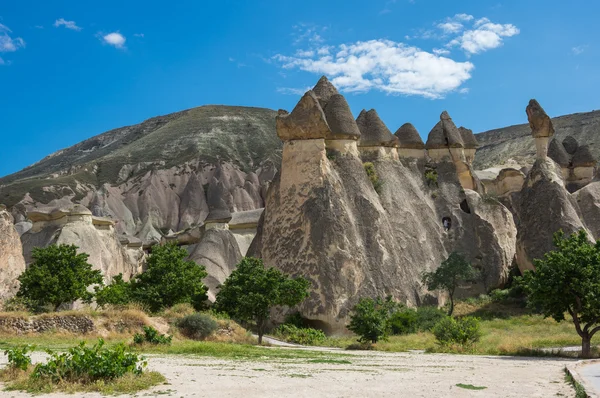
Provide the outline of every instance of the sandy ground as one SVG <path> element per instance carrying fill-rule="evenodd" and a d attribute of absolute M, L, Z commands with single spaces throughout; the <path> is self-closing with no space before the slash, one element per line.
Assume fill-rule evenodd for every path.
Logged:
<path fill-rule="evenodd" d="M 185 356 L 149 356 L 149 368 L 165 374 L 169 384 L 158 386 L 151 390 L 138 393 L 137 397 L 242 397 L 246 398 L 261 397 L 457 397 L 574 397 L 574 391 L 564 380 L 564 368 L 568 360 L 559 359 L 499 357 L 433 354 L 361 352 L 351 354 L 346 358 L 331 358 L 335 361 L 345 361 L 350 363 L 333 362 L 329 363 L 315 362 L 305 359 L 271 359 L 247 361 Z M 1 397 L 29 397 L 27 393 L 13 392 L 0 392 Z M 459 383 L 487 388 L 480 390 L 470 390 L 455 386 Z M 74 395 L 50 394 L 43 397 L 73 397 Z M 76 394 L 76 396 L 98 397 L 98 394 Z M 34 362 L 42 359 L 43 354 L 35 354 Z M 4 366 L 7 358 L 1 357 L 0 366 Z"/>

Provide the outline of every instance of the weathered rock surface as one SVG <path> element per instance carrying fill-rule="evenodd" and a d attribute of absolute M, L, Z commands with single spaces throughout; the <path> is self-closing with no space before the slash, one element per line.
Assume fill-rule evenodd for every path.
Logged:
<path fill-rule="evenodd" d="M 522 190 L 514 201 L 515 207 L 518 233 L 517 238 L 517 249 L 516 258 L 520 271 L 534 269 L 533 260 L 543 258 L 544 253 L 554 249 L 553 242 L 553 234 L 559 230 L 568 235 L 585 227 L 579 217 L 577 202 L 566 189 L 562 179 L 560 167 L 549 158 L 537 160 L 529 173 Z"/>
<path fill-rule="evenodd" d="M 582 221 L 595 240 L 600 240 L 600 182 L 596 181 L 591 183 L 574 193 L 573 195 L 579 207 L 582 217 Z"/>
<path fill-rule="evenodd" d="M 22 247 L 19 235 L 16 230 L 13 224 L 13 216 L 4 208 L 0 207 L 0 300 L 8 298 L 14 295 L 18 289 L 18 283 L 17 279 L 20 274 L 25 271 L 26 267 L 22 251 Z"/>

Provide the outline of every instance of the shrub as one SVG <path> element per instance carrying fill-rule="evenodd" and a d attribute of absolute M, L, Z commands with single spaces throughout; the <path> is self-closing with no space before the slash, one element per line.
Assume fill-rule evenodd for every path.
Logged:
<path fill-rule="evenodd" d="M 89 256 L 85 253 L 77 254 L 77 247 L 73 245 L 52 245 L 45 248 L 33 248 L 33 263 L 19 276 L 20 288 L 16 296 L 27 299 L 33 311 L 47 305 L 51 305 L 55 311 L 60 305 L 73 302 L 79 299 L 90 302 L 93 297 L 92 293 L 87 290 L 90 285 L 104 283 L 100 270 L 92 270 L 92 265 L 87 262 Z"/>
<path fill-rule="evenodd" d="M 54 382 L 68 381 L 72 382 L 89 383 L 101 380 L 110 380 L 121 377 L 127 373 L 142 374 L 143 370 L 147 364 L 144 358 L 130 352 L 126 352 L 126 348 L 123 344 L 119 344 L 110 349 L 104 347 L 104 341 L 100 338 L 98 343 L 91 347 L 86 347 L 84 342 L 64 353 L 49 353 L 50 357 L 46 363 L 36 365 L 31 377 L 35 379 L 48 379 Z"/>
<path fill-rule="evenodd" d="M 3 353 L 8 356 L 8 364 L 9 368 L 15 369 L 19 369 L 24 371 L 28 369 L 32 362 L 31 357 L 27 354 L 33 350 L 35 346 L 26 345 L 19 348 L 8 349 Z"/>
<path fill-rule="evenodd" d="M 476 318 L 468 317 L 457 319 L 450 317 L 446 317 L 438 322 L 435 326 L 432 331 L 437 340 L 438 344 L 445 346 L 456 344 L 462 346 L 470 346 L 479 341 L 481 334 L 479 320 Z"/>
<path fill-rule="evenodd" d="M 413 333 L 417 332 L 418 328 L 418 318 L 417 311 L 413 309 L 409 308 L 404 308 L 396 312 L 392 315 L 389 321 L 390 323 L 391 333 L 394 335 L 404 335 Z"/>
<path fill-rule="evenodd" d="M 326 337 L 325 333 L 323 331 L 311 328 L 300 328 L 294 325 L 288 324 L 281 324 L 274 332 L 275 336 L 289 342 L 304 345 L 317 345 L 325 341 Z"/>
<path fill-rule="evenodd" d="M 162 335 L 154 328 L 149 326 L 143 326 L 144 334 L 136 333 L 133 338 L 134 344 L 140 344 L 147 343 L 157 345 L 159 344 L 170 345 L 172 340 L 172 336 Z"/>
<path fill-rule="evenodd" d="M 391 316 L 397 308 L 397 304 L 392 301 L 390 296 L 385 301 L 380 298 L 375 299 L 369 298 L 361 298 L 358 303 L 354 306 L 353 311 L 348 329 L 359 335 L 359 341 L 364 342 L 368 341 L 375 343 L 382 338 L 385 339 L 389 333 L 390 329 L 389 320 Z"/>
<path fill-rule="evenodd" d="M 35 304 L 23 297 L 15 296 L 5 300 L 2 305 L 2 310 L 5 312 L 27 312 L 33 307 L 35 307 Z"/>
<path fill-rule="evenodd" d="M 431 331 L 436 324 L 441 320 L 446 317 L 446 313 L 438 308 L 430 306 L 425 306 L 423 307 L 418 307 L 416 311 L 417 311 L 417 327 L 418 331 Z"/>
<path fill-rule="evenodd" d="M 217 323 L 210 315 L 195 313 L 197 314 L 188 315 L 178 320 L 176 324 L 183 335 L 194 340 L 200 340 L 204 339 L 213 333 L 218 327 Z"/>
<path fill-rule="evenodd" d="M 107 286 L 95 288 L 95 297 L 97 305 L 104 308 L 107 305 L 125 305 L 131 302 L 131 293 L 130 284 L 123 280 L 122 274 L 114 276 L 111 284 Z"/>
<path fill-rule="evenodd" d="M 147 264 L 147 269 L 136 277 L 131 283 L 131 295 L 132 299 L 146 305 L 153 312 L 182 303 L 191 303 L 197 311 L 205 306 L 207 288 L 202 281 L 207 275 L 206 268 L 191 261 L 186 261 L 188 254 L 186 250 L 173 244 L 162 245 L 154 245 Z"/>
<path fill-rule="evenodd" d="M 307 320 L 298 312 L 294 312 L 289 314 L 285 317 L 284 324 L 296 326 L 298 328 L 304 328 L 309 327 Z"/>
<path fill-rule="evenodd" d="M 436 170 L 432 169 L 427 169 L 424 174 L 424 176 L 428 186 L 437 186 L 438 184 L 438 175 Z"/>
<path fill-rule="evenodd" d="M 373 164 L 373 163 L 369 162 L 365 162 L 363 165 L 366 173 L 373 186 L 374 190 L 379 194 L 381 193 L 381 190 L 383 186 L 383 181 L 381 181 L 379 177 Z"/>

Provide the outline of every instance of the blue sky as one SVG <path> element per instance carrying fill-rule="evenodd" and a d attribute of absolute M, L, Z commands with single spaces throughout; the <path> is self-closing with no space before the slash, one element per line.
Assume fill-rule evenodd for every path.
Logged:
<path fill-rule="evenodd" d="M 600 53 L 598 49 L 600 1 L 519 0 L 472 0 L 268 1 L 112 1 L 42 1 L 20 0 L 0 3 L 0 176 L 15 172 L 55 151 L 112 128 L 138 123 L 148 118 L 206 104 L 223 104 L 292 109 L 304 89 L 313 85 L 323 73 L 332 79 L 346 96 L 355 115 L 363 108 L 375 108 L 392 131 L 410 120 L 425 138 L 443 110 L 448 110 L 456 123 L 480 132 L 497 127 L 527 122 L 524 109 L 530 98 L 537 98 L 551 116 L 600 109 Z"/>

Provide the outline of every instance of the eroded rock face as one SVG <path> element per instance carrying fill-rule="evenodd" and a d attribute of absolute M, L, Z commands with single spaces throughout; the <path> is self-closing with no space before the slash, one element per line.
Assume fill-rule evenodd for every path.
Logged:
<path fill-rule="evenodd" d="M 531 130 L 531 133 L 535 140 L 537 159 L 545 159 L 548 152 L 549 139 L 554 135 L 554 128 L 551 120 L 539 103 L 535 99 L 531 99 L 526 109 L 526 112 Z"/>
<path fill-rule="evenodd" d="M 533 260 L 542 258 L 545 253 L 554 249 L 553 242 L 553 234 L 559 230 L 568 235 L 585 227 L 579 217 L 577 203 L 571 196 L 565 187 L 562 179 L 560 167 L 550 159 L 538 159 L 529 173 L 523 188 L 514 202 L 515 206 L 518 233 L 517 240 L 517 252 L 516 257 L 518 266 L 521 271 L 534 269 Z"/>
<path fill-rule="evenodd" d="M 13 223 L 13 217 L 7 212 L 5 208 L 0 208 L 0 300 L 12 297 L 17 291 L 19 286 L 17 279 L 21 273 L 25 271 L 26 267 L 22 252 L 22 247 L 19 235 L 16 230 Z"/>
<path fill-rule="evenodd" d="M 600 239 L 600 182 L 595 181 L 591 183 L 573 194 L 574 197 L 579 207 L 582 217 L 583 222 L 592 235 L 595 240 Z"/>

